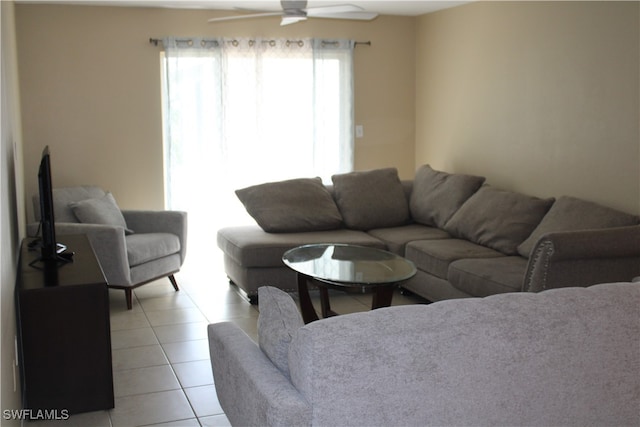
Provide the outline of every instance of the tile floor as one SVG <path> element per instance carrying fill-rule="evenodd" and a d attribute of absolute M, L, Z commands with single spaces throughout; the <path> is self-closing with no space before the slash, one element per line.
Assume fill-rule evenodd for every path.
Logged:
<path fill-rule="evenodd" d="M 77 414 L 64 421 L 37 421 L 28 423 L 30 427 L 53 426 L 103 426 L 107 427 L 136 426 L 230 426 L 217 400 L 209 358 L 206 324 L 222 321 L 233 321 L 257 342 L 258 308 L 245 301 L 227 281 L 220 262 L 192 263 L 187 262 L 176 278 L 181 288 L 179 292 L 174 291 L 167 278 L 140 287 L 135 292 L 133 309 L 127 311 L 123 291 L 110 290 L 112 351 L 113 361 L 115 408 L 111 410 Z M 353 296 L 337 292 L 331 294 L 332 308 L 341 313 L 367 311 L 371 301 L 368 295 Z M 393 305 L 419 303 L 423 300 L 395 293 Z M 313 295 L 315 303 L 319 310 L 318 295 Z M 193 265 L 205 265 L 205 271 Z"/>

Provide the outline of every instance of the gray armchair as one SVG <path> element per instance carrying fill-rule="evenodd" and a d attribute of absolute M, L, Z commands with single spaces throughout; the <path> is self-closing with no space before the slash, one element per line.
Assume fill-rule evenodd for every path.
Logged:
<path fill-rule="evenodd" d="M 173 274 L 180 270 L 186 256 L 187 216 L 186 212 L 174 211 L 123 210 L 121 212 L 127 227 L 102 223 L 92 223 L 85 217 L 82 222 L 78 219 L 77 204 L 98 201 L 110 196 L 98 186 L 79 186 L 53 189 L 57 241 L 64 243 L 64 234 L 87 234 L 107 279 L 108 287 L 124 290 L 128 309 L 132 309 L 132 292 L 134 288 L 163 277 L 168 277 L 175 290 L 180 290 Z M 37 195 L 33 199 L 37 222 L 39 220 L 39 201 Z M 29 225 L 29 235 L 36 235 L 38 223 Z"/>

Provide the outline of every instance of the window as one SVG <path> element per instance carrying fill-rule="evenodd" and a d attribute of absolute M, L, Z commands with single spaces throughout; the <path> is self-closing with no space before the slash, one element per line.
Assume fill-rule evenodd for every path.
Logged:
<path fill-rule="evenodd" d="M 212 212 L 216 213 L 215 223 L 219 226 L 247 222 L 248 218 L 234 193 L 235 189 L 264 182 L 300 177 L 321 177 L 328 183 L 332 174 L 350 171 L 353 167 L 353 126 L 352 41 L 331 41 L 312 39 L 299 40 L 223 39 L 164 39 L 165 52 L 162 57 L 166 198 L 168 208 L 189 211 L 190 228 L 212 223 Z"/>

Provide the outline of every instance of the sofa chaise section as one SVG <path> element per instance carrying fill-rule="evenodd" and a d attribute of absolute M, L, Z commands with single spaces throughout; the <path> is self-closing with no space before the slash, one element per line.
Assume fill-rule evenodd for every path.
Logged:
<path fill-rule="evenodd" d="M 256 226 L 225 227 L 217 232 L 217 243 L 224 253 L 224 264 L 227 275 L 232 283 L 238 286 L 241 291 L 252 302 L 256 302 L 258 288 L 266 284 L 278 284 L 281 289 L 292 292 L 297 290 L 297 282 L 295 272 L 284 265 L 282 261 L 283 254 L 288 250 L 301 245 L 316 243 L 343 243 L 385 249 L 385 244 L 380 240 L 362 231 L 343 229 L 331 230 L 318 232 L 268 233 Z"/>

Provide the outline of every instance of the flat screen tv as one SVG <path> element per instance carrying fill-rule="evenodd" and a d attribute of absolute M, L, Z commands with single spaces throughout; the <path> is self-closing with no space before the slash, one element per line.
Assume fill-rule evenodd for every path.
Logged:
<path fill-rule="evenodd" d="M 38 173 L 40 216 L 41 240 L 40 238 L 41 254 L 39 260 L 45 262 L 53 262 L 64 261 L 64 258 L 58 255 L 67 248 L 64 245 L 58 244 L 56 240 L 53 198 L 51 172 L 51 165 L 49 149 L 47 145 L 43 150 Z"/>

